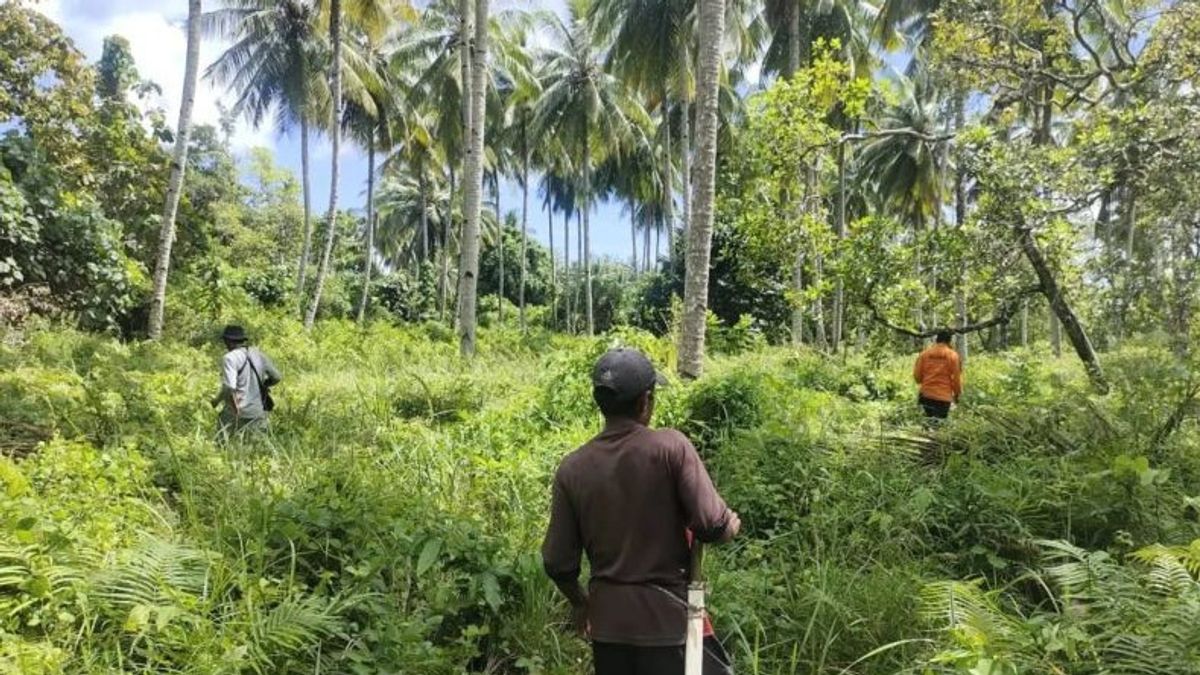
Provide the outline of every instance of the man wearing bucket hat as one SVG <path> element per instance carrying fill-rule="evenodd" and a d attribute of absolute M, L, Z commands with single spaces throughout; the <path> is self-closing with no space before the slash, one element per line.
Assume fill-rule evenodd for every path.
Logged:
<path fill-rule="evenodd" d="M 654 411 L 655 387 L 666 382 L 642 352 L 619 348 L 603 355 L 595 366 L 592 379 L 594 399 L 606 421 L 601 433 L 561 461 L 553 482 L 550 521 L 542 550 L 545 570 L 572 605 L 576 629 L 591 638 L 597 675 L 683 675 L 685 631 L 688 615 L 687 591 L 691 569 L 691 538 L 706 543 L 726 543 L 738 533 L 741 521 L 719 496 L 694 446 L 677 430 L 648 428 Z M 591 565 L 588 590 L 579 583 L 581 556 L 585 552 Z"/>
<path fill-rule="evenodd" d="M 268 426 L 268 416 L 274 405 L 269 388 L 281 382 L 282 376 L 270 359 L 257 348 L 249 346 L 249 340 L 243 328 L 237 325 L 227 325 L 220 336 L 227 350 L 222 359 L 221 384 L 220 392 L 210 401 L 213 407 L 223 406 L 219 415 L 219 438 L 226 441 L 231 435 L 252 431 L 265 431 Z"/>

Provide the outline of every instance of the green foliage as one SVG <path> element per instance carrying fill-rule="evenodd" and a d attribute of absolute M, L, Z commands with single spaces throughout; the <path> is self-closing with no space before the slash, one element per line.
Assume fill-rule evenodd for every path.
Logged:
<path fill-rule="evenodd" d="M 497 327 L 484 330 L 475 363 L 460 362 L 454 334 L 438 323 L 411 327 L 326 321 L 311 333 L 233 293 L 212 320 L 190 324 L 185 341 L 130 346 L 64 329 L 30 330 L 16 347 L 0 347 L 0 416 L 35 432 L 24 440 L 0 426 L 23 450 L 0 462 L 0 584 L 6 586 L 3 664 L 29 672 L 130 667 L 208 672 L 309 672 L 319 662 L 326 671 L 460 673 L 500 660 L 560 674 L 583 672 L 584 645 L 565 636 L 565 612 L 536 555 L 546 516 L 547 482 L 558 460 L 599 428 L 588 379 L 593 360 L 613 345 L 637 346 L 668 372 L 675 358 L 671 341 L 625 328 L 588 340 Z M 714 549 L 710 570 L 714 621 L 741 663 L 765 672 L 841 673 L 853 662 L 863 674 L 927 668 L 934 672 L 969 672 L 987 659 L 1030 673 L 1050 663 L 1068 673 L 1125 663 L 1131 639 L 1152 649 L 1154 662 L 1190 663 L 1170 626 L 1190 616 L 1200 484 L 1199 441 L 1190 417 L 1170 422 L 1189 393 L 1187 374 L 1165 350 L 1144 346 L 1107 357 L 1115 393 L 1094 398 L 1075 368 L 1026 353 L 972 359 L 967 396 L 947 426 L 929 431 L 916 422 L 906 358 L 878 362 L 755 345 L 714 359 L 708 375 L 696 382 L 673 382 L 658 395 L 658 420 L 691 433 L 723 494 L 744 518 L 745 535 L 731 547 Z M 240 320 L 285 372 L 271 437 L 224 449 L 211 444 L 212 420 L 204 401 L 216 380 L 216 330 L 230 319 Z M 1066 540 L 1083 552 L 1047 561 L 1045 540 Z M 1083 562 L 1096 572 L 1103 594 L 1078 586 Z M 962 608 L 945 633 L 948 592 Z M 1045 570 L 1040 584 L 1027 570 Z"/>

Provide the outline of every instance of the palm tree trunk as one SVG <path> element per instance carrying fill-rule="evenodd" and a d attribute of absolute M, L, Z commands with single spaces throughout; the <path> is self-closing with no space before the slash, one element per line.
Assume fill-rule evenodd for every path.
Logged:
<path fill-rule="evenodd" d="M 429 261 L 429 238 L 428 215 L 428 199 L 427 194 L 428 186 L 423 166 L 418 167 L 419 203 L 420 212 L 419 217 L 421 256 L 422 263 Z"/>
<path fill-rule="evenodd" d="M 373 265 L 375 225 L 374 216 L 375 160 L 376 138 L 373 130 L 368 142 L 367 210 L 366 229 L 366 243 L 364 261 L 363 286 L 358 311 L 357 321 L 360 325 L 364 322 L 369 295 L 371 273 Z"/>
<path fill-rule="evenodd" d="M 696 179 L 693 185 L 693 221 L 690 225 L 687 244 L 683 319 L 679 350 L 679 373 L 686 378 L 699 378 L 703 370 L 709 272 L 713 226 L 717 152 L 718 112 L 718 91 L 724 30 L 725 0 L 699 0 L 699 34 L 700 58 L 698 76 Z"/>
<path fill-rule="evenodd" d="M 455 225 L 454 224 L 455 200 L 457 188 L 457 176 L 452 162 L 449 162 L 448 170 L 449 186 L 449 191 L 446 217 L 443 220 L 442 242 L 440 254 L 441 268 L 439 282 L 439 317 L 441 321 L 446 321 L 446 312 L 448 307 L 450 244 Z"/>
<path fill-rule="evenodd" d="M 519 323 L 522 331 L 526 330 L 525 298 L 527 261 L 527 240 L 529 196 L 529 154 L 527 136 L 527 129 L 523 122 L 522 129 L 522 178 L 523 192 L 521 238 L 519 287 L 518 295 L 519 315 Z"/>
<path fill-rule="evenodd" d="M 554 210 L 551 202 L 547 199 L 547 210 L 551 271 L 551 326 L 556 327 L 560 325 L 558 321 L 558 281 L 556 252 L 554 246 L 554 233 L 553 216 Z"/>
<path fill-rule="evenodd" d="M 582 280 L 585 274 L 583 266 L 584 259 L 583 255 L 584 251 L 583 240 L 583 210 L 577 209 L 575 214 L 576 224 L 576 260 L 577 274 L 576 285 L 574 291 L 574 303 L 577 315 L 582 313 L 586 322 L 586 309 L 580 309 L 583 298 L 581 298 L 584 289 Z"/>
<path fill-rule="evenodd" d="M 302 250 L 298 268 L 296 291 L 296 296 L 299 300 L 301 312 L 304 308 L 303 300 L 305 296 L 307 269 L 310 262 L 312 229 L 311 210 L 310 162 L 309 153 L 309 125 L 306 112 L 301 111 L 300 117 L 303 207 L 304 218 Z"/>
<path fill-rule="evenodd" d="M 150 339 L 157 340 L 161 337 L 164 319 L 167 286 L 172 249 L 176 232 L 176 219 L 185 175 L 192 124 L 191 120 L 199 68 L 200 32 L 200 22 L 202 11 L 202 0 L 189 0 L 184 85 L 170 177 L 164 205 L 153 284 L 153 290 L 148 329 Z"/>
<path fill-rule="evenodd" d="M 459 0 L 458 4 L 459 20 L 459 47 L 461 96 L 460 101 L 462 124 L 461 134 L 463 143 L 469 144 L 470 140 L 471 118 L 472 112 L 470 99 L 472 82 L 471 42 L 472 38 L 472 13 L 471 0 Z M 464 159 L 459 159 L 465 165 Z M 464 166 L 463 173 L 467 174 Z"/>
<path fill-rule="evenodd" d="M 331 74 L 330 78 L 333 97 L 333 106 L 330 130 L 332 154 L 331 167 L 331 183 L 326 242 L 318 272 L 315 289 L 304 322 L 305 329 L 311 329 L 315 322 L 336 238 L 336 222 L 340 164 L 341 118 L 343 97 L 341 89 L 341 0 L 330 0 L 330 38 L 332 46 Z"/>
<path fill-rule="evenodd" d="M 660 169 L 663 194 L 663 216 L 672 244 L 674 225 L 674 202 L 673 189 L 674 179 L 673 172 L 672 139 L 667 91 L 665 83 L 663 89 L 663 122 L 664 127 L 663 136 L 664 151 Z"/>
<path fill-rule="evenodd" d="M 593 278 L 590 253 L 590 221 L 591 199 L 591 171 L 590 143 L 586 133 L 583 140 L 583 162 L 584 186 L 582 224 L 583 263 L 585 270 L 585 291 L 587 335 L 592 336 L 595 332 L 593 292 Z"/>
<path fill-rule="evenodd" d="M 638 247 L 636 221 L 636 206 L 634 201 L 631 197 L 628 201 L 630 216 L 631 250 L 632 255 L 631 260 L 631 268 L 634 278 L 638 276 L 639 269 L 638 264 Z"/>
<path fill-rule="evenodd" d="M 572 298 L 570 254 L 571 249 L 570 242 L 570 225 L 571 215 L 570 211 L 565 211 L 563 221 L 564 243 L 564 282 L 565 324 L 568 332 L 573 334 L 574 330 L 573 305 Z"/>
<path fill-rule="evenodd" d="M 643 267 L 646 273 L 652 273 L 650 257 L 651 228 L 648 224 L 644 229 L 643 256 Z"/>
<path fill-rule="evenodd" d="M 466 221 L 461 249 L 459 314 L 460 350 L 463 356 L 473 356 L 476 349 L 477 305 L 477 291 L 480 244 L 480 223 L 483 174 L 485 127 L 486 70 L 488 66 L 488 12 L 489 0 L 475 0 L 475 14 L 474 18 L 475 36 L 471 69 L 470 99 L 471 103 L 470 122 L 470 141 L 466 157 L 465 196 Z"/>
<path fill-rule="evenodd" d="M 681 117 L 680 149 L 681 161 L 681 195 L 682 213 L 681 222 L 683 234 L 687 232 L 691 216 L 691 197 L 690 193 L 691 173 L 691 142 L 690 103 L 687 88 L 686 75 L 682 76 L 680 101 Z M 687 73 L 685 64 L 689 63 L 690 51 L 688 43 L 684 41 L 681 45 L 681 71 Z M 673 256 L 673 250 L 668 253 Z"/>
<path fill-rule="evenodd" d="M 498 268 L 499 273 L 498 288 L 498 320 L 502 325 L 504 316 L 505 282 L 504 238 L 505 224 L 503 219 L 500 198 L 500 189 L 498 172 L 492 171 L 492 179 L 495 211 L 499 232 L 497 248 L 498 254 Z"/>

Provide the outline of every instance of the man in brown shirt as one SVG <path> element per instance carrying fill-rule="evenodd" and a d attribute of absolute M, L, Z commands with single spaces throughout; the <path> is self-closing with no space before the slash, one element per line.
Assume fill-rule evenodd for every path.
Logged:
<path fill-rule="evenodd" d="M 700 542 L 725 542 L 737 535 L 741 520 L 721 500 L 693 445 L 679 431 L 648 429 L 653 412 L 655 386 L 662 380 L 644 354 L 634 350 L 612 350 L 599 359 L 593 373 L 593 396 L 605 418 L 604 431 L 563 460 L 554 479 L 550 522 L 542 550 L 546 572 L 571 602 L 577 629 L 591 636 L 597 675 L 682 675 L 686 624 L 686 589 L 690 574 L 689 529 Z M 581 554 L 586 552 L 591 567 L 589 587 L 586 592 L 579 583 Z"/>

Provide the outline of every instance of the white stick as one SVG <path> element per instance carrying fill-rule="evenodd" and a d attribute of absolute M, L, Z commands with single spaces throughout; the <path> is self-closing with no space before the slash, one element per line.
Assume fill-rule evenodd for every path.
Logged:
<path fill-rule="evenodd" d="M 702 675 L 704 627 L 705 589 L 703 582 L 698 581 L 690 583 L 687 596 L 688 604 L 688 611 L 685 656 L 685 675 Z"/>

